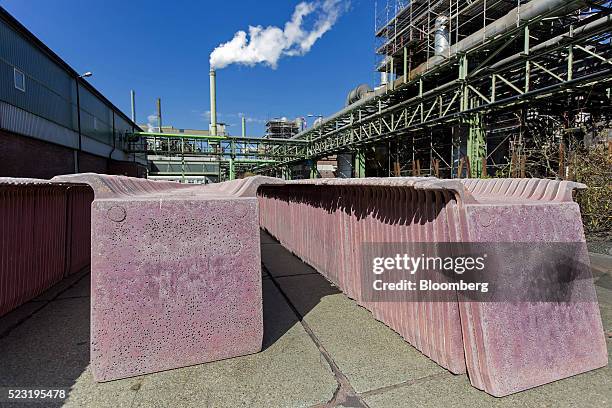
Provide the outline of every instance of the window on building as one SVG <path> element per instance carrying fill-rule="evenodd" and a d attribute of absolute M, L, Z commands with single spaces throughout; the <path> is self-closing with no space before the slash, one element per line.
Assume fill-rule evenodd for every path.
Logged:
<path fill-rule="evenodd" d="M 25 92 L 25 77 L 24 73 L 16 68 L 14 68 L 14 84 L 15 88 L 23 92 Z"/>
<path fill-rule="evenodd" d="M 94 115 L 93 120 L 93 124 L 94 130 L 98 130 L 98 126 L 97 119 Z"/>

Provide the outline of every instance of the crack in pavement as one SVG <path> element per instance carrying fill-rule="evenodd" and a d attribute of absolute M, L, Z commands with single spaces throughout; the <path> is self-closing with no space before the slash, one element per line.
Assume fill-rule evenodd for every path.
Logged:
<path fill-rule="evenodd" d="M 451 372 L 446 371 L 442 372 L 428 375 L 427 376 L 409 380 L 394 384 L 363 392 L 364 393 L 359 394 L 364 397 L 368 397 L 377 395 L 400 388 L 422 383 L 426 382 L 440 378 L 450 377 L 454 376 Z"/>
<path fill-rule="evenodd" d="M 270 280 L 281 294 L 291 309 L 298 319 L 303 328 L 317 347 L 319 351 L 326 361 L 330 368 L 338 384 L 338 386 L 330 400 L 326 403 L 316 407 L 327 408 L 341 406 L 349 408 L 368 408 L 368 406 L 358 393 L 357 394 L 347 378 L 337 365 L 330 354 L 324 347 L 293 303 L 272 274 L 270 274 L 263 261 L 261 267 L 270 275 Z"/>

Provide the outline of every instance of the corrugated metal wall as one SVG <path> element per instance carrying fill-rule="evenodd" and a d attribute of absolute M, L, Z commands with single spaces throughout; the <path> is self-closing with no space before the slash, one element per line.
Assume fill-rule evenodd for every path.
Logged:
<path fill-rule="evenodd" d="M 72 88 L 75 81 L 64 70 L 52 61 L 33 45 L 7 25 L 4 21 L 0 20 L 0 99 L 6 102 L 68 128 L 76 130 L 72 109 Z M 25 92 L 16 88 L 14 82 L 14 67 L 24 73 L 26 77 L 26 88 Z"/>
<path fill-rule="evenodd" d="M 14 29 L 4 20 L 0 18 L 0 100 L 73 131 L 78 131 L 78 127 L 76 78 L 48 56 L 43 51 Z M 127 120 L 105 101 L 92 93 L 80 83 L 79 92 L 81 123 L 81 133 L 93 139 L 112 146 L 114 136 L 120 134 L 122 140 L 117 143 L 117 148 L 121 148 L 126 130 L 131 131 L 132 127 Z M 14 73 L 15 67 L 25 75 L 25 92 L 15 88 Z M 23 134 L 33 137 L 40 138 L 35 128 L 30 130 L 27 126 L 19 129 L 28 132 Z M 51 140 L 56 143 L 66 145 L 66 140 Z M 5 128 L 0 117 L 0 127 Z M 69 146 L 77 147 L 78 143 Z"/>
<path fill-rule="evenodd" d="M 2 263 L 0 267 L 0 317 L 38 295 L 68 275 L 83 269 L 90 261 L 90 216 L 93 193 L 90 187 L 82 185 L 38 184 L 0 184 L 0 259 Z"/>
<path fill-rule="evenodd" d="M 81 85 L 79 85 L 81 113 L 81 130 L 83 134 L 108 145 L 113 145 L 113 112 L 110 108 L 94 95 Z"/>

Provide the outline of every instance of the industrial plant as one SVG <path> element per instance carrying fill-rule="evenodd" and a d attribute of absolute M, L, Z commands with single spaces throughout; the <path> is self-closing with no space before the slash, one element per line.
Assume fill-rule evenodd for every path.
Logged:
<path fill-rule="evenodd" d="M 333 159 L 338 177 L 389 176 L 433 176 L 445 178 L 476 177 L 545 177 L 572 178 L 581 149 L 609 143 L 612 132 L 610 122 L 611 38 L 608 2 L 537 0 L 515 3 L 507 1 L 396 1 L 377 2 L 376 27 L 379 83 L 372 86 L 363 83 L 347 93 L 346 106 L 331 116 L 319 119 L 305 129 L 305 119 L 271 118 L 266 125 L 266 141 L 238 139 L 217 150 L 206 140 L 197 142 L 184 135 L 180 139 L 198 144 L 198 154 L 221 157 L 221 180 L 232 179 L 238 171 L 286 177 L 302 177 L 306 165 L 317 178 L 317 161 Z M 211 136 L 216 130 L 215 71 L 211 71 Z M 151 135 L 136 135 L 129 152 L 146 153 L 138 144 Z M 183 154 L 169 148 L 168 155 L 175 156 Z M 342 164 L 335 158 L 341 154 Z M 292 139 L 287 142 L 272 139 Z"/>
<path fill-rule="evenodd" d="M 291 66 L 291 89 L 274 102 L 261 95 L 235 96 L 244 89 L 226 78 L 228 65 L 242 65 L 241 75 L 255 75 L 257 65 L 275 80 L 280 59 L 305 57 L 339 21 L 364 4 L 344 0 L 297 1 L 284 25 L 253 24 L 226 39 L 208 19 L 199 27 L 214 40 L 194 78 L 208 90 L 195 92 L 204 101 L 189 124 L 188 108 L 167 109 L 176 99 L 161 100 L 163 83 L 145 92 L 128 83 L 124 112 L 93 85 L 94 72 L 76 70 L 9 12 L 0 6 L 0 406 L 99 407 L 203 407 L 356 408 L 516 406 L 603 407 L 611 402 L 612 298 L 612 0 L 378 0 L 367 5 L 373 43 L 371 75 L 375 82 L 347 77 L 334 112 L 329 113 L 318 95 L 306 104 L 296 100 L 304 82 Z M 229 6 L 192 5 L 214 20 Z M 268 108 L 268 115 L 246 115 L 248 102 Z M 273 21 L 272 6 L 262 1 L 255 6 Z M 163 30 L 179 23 L 169 14 L 166 26 L 152 25 L 147 30 Z M 231 12 L 221 22 L 234 31 Z M 183 29 L 186 11 L 177 7 Z M 202 39 L 188 31 L 193 44 Z"/>

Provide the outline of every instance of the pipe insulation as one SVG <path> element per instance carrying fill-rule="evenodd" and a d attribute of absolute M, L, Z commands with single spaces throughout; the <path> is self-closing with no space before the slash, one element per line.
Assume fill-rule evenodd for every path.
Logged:
<path fill-rule="evenodd" d="M 495 21 L 451 46 L 449 52 L 448 59 L 473 48 L 500 35 L 504 34 L 518 26 L 523 21 L 530 20 L 542 15 L 547 15 L 553 12 L 557 15 L 567 14 L 580 8 L 586 4 L 582 1 L 552 0 L 533 0 L 528 3 L 517 7 L 513 9 L 503 17 Z M 415 68 L 410 74 L 410 81 L 432 68 L 444 62 L 447 58 L 443 56 L 435 55 Z"/>

